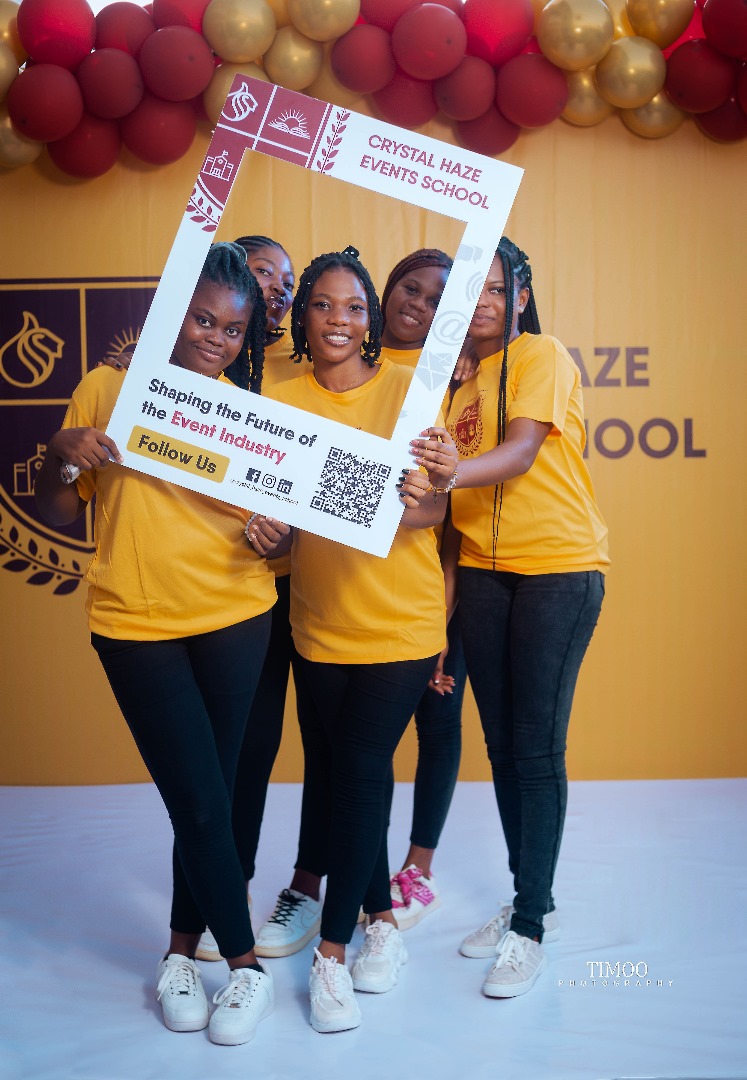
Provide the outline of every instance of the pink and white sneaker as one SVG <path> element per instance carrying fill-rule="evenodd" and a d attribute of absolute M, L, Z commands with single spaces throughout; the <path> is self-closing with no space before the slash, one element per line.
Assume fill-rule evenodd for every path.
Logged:
<path fill-rule="evenodd" d="M 390 886 L 393 912 L 400 930 L 409 929 L 441 905 L 440 896 L 434 878 L 427 878 L 421 869 L 413 864 L 390 878 Z"/>

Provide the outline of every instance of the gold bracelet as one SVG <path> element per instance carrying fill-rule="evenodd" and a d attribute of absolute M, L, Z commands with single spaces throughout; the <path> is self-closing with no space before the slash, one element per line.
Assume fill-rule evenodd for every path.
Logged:
<path fill-rule="evenodd" d="M 436 500 L 440 494 L 447 494 L 455 488 L 457 482 L 458 472 L 458 465 L 455 469 L 453 474 L 448 483 L 445 487 L 437 487 L 431 484 L 431 490 L 434 492 L 434 500 Z"/>

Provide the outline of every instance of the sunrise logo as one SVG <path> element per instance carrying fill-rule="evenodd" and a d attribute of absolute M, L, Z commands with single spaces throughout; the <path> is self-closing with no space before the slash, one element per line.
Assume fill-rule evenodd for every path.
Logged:
<path fill-rule="evenodd" d="M 307 119 L 300 111 L 294 110 L 285 110 L 278 118 L 271 122 L 268 126 L 275 129 L 283 131 L 303 139 L 309 140 L 310 136 L 307 127 Z"/>

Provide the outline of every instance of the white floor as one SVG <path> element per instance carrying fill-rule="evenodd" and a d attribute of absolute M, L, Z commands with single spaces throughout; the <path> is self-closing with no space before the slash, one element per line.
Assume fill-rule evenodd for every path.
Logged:
<path fill-rule="evenodd" d="M 548 967 L 530 994 L 511 1001 L 488 1000 L 480 994 L 481 977 L 489 962 L 465 959 L 456 952 L 461 937 L 492 915 L 499 897 L 511 897 L 492 790 L 487 784 L 460 784 L 435 865 L 444 906 L 406 934 L 410 959 L 397 988 L 387 995 L 362 995 L 363 1025 L 355 1032 L 318 1036 L 308 1025 L 307 979 L 311 950 L 271 964 L 278 1004 L 249 1045 L 228 1048 L 213 1046 L 205 1033 L 175 1034 L 164 1029 L 154 997 L 154 967 L 165 946 L 168 914 L 170 830 L 159 796 L 150 785 L 85 788 L 0 788 L 0 1076 L 5 1080 L 179 1080 L 227 1078 L 358 1080 L 620 1080 L 624 1078 L 747 1078 L 747 1002 L 744 939 L 747 881 L 747 781 L 728 781 L 573 783 L 565 839 L 555 885 L 563 938 L 547 947 Z M 287 883 L 294 852 L 300 792 L 296 785 L 272 785 L 253 896 L 257 921 L 270 913 L 276 891 Z M 392 829 L 392 862 L 404 857 L 412 786 L 398 785 Z M 637 964 L 640 978 L 591 982 L 590 973 Z M 201 965 L 208 995 L 227 980 L 223 963 Z"/>

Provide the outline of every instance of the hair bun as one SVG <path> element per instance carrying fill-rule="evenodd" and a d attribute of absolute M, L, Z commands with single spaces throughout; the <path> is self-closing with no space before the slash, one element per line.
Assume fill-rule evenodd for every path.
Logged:
<path fill-rule="evenodd" d="M 348 245 L 342 252 L 343 255 L 348 255 L 357 260 L 359 260 L 359 251 L 353 245 Z"/>

